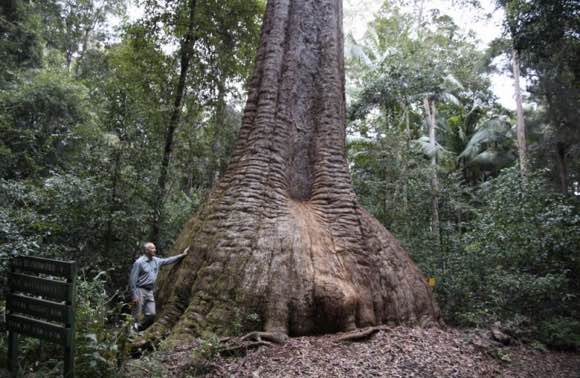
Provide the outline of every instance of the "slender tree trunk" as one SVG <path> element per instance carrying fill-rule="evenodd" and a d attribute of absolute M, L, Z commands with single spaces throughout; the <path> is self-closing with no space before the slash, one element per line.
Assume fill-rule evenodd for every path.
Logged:
<path fill-rule="evenodd" d="M 568 194 L 568 168 L 567 164 L 566 157 L 567 146 L 561 142 L 557 142 L 555 146 L 555 153 L 558 171 L 559 182 L 560 186 L 560 192 L 563 194 Z"/>
<path fill-rule="evenodd" d="M 381 178 L 383 183 L 382 192 L 383 197 L 381 203 L 382 201 L 382 209 L 383 215 L 381 220 L 380 218 L 381 223 L 386 224 L 392 225 L 392 217 L 390 220 L 388 216 L 389 212 L 390 207 L 391 209 L 390 201 L 393 201 L 396 194 L 393 191 L 393 185 L 392 178 L 388 171 L 388 164 L 385 164 L 382 170 L 382 176 Z M 382 111 L 385 117 L 385 126 L 387 129 L 390 128 L 390 113 L 389 109 L 385 107 Z M 377 146 L 382 146 L 382 137 L 380 132 L 377 132 L 375 136 L 375 142 Z"/>
<path fill-rule="evenodd" d="M 78 59 L 77 60 L 77 64 L 75 67 L 75 75 L 78 76 L 80 72 L 80 64 L 79 64 L 83 59 L 86 53 L 87 48 L 88 49 L 90 33 L 91 33 L 95 26 L 95 22 L 93 22 L 90 27 L 85 28 L 83 35 L 83 37 Z M 101 10 L 97 10 L 98 13 Z M 95 15 L 96 18 L 99 15 Z"/>
<path fill-rule="evenodd" d="M 70 71 L 71 66 L 75 49 L 74 39 L 70 39 L 65 42 L 67 45 L 65 53 L 66 65 L 68 71 Z M 68 36 L 73 35 L 73 25 L 69 24 L 69 17 L 65 17 L 65 25 L 66 31 Z M 70 14 L 76 13 L 77 4 L 71 2 L 71 7 Z"/>
<path fill-rule="evenodd" d="M 111 177 L 111 193 L 109 201 L 109 211 L 106 228 L 105 241 L 105 250 L 106 256 L 111 256 L 112 246 L 113 241 L 114 237 L 113 228 L 113 215 L 117 207 L 117 203 L 118 183 L 120 175 L 120 166 L 122 151 L 119 147 L 114 153 L 113 166 L 113 171 Z"/>
<path fill-rule="evenodd" d="M 193 167 L 195 163 L 194 147 L 190 136 L 187 141 L 188 145 L 189 157 L 189 166 L 190 166 L 188 170 L 187 177 L 186 187 L 184 189 L 188 196 L 192 195 L 194 175 L 194 169 Z"/>
<path fill-rule="evenodd" d="M 410 151 L 411 141 L 411 131 L 410 126 L 409 107 L 406 103 L 404 107 L 405 127 L 405 154 L 403 158 L 403 172 L 402 176 L 403 180 L 403 204 L 404 214 L 406 218 L 409 218 L 408 195 L 408 178 L 409 174 L 408 155 Z M 407 240 L 410 238 L 411 232 L 411 225 L 408 220 L 405 225 L 405 233 Z"/>
<path fill-rule="evenodd" d="M 173 147 L 174 138 L 174 134 L 178 126 L 181 115 L 183 100 L 185 93 L 185 85 L 189 66 L 193 51 L 193 46 L 195 42 L 194 31 L 195 22 L 196 0 L 190 0 L 189 11 L 188 29 L 181 43 L 180 60 L 180 74 L 175 92 L 175 98 L 170 120 L 166 130 L 164 150 L 160 170 L 157 187 L 154 192 L 153 207 L 153 217 L 150 235 L 150 241 L 157 243 L 159 238 L 163 212 L 163 205 L 165 197 L 168 169 Z"/>
<path fill-rule="evenodd" d="M 439 187 L 438 174 L 437 155 L 435 152 L 431 158 L 432 177 L 431 182 L 432 208 L 432 215 L 431 230 L 433 234 L 436 245 L 435 248 L 436 253 L 440 253 L 440 247 L 441 243 L 440 238 L 439 199 Z M 433 151 L 435 150 L 437 141 L 436 138 L 436 110 L 434 101 L 428 98 L 424 98 L 424 107 L 429 130 L 429 142 Z"/>
<path fill-rule="evenodd" d="M 172 253 L 177 253 L 189 245 L 189 255 L 177 265 L 161 274 L 158 300 L 161 316 L 144 337 L 154 340 L 168 336 L 173 343 L 185 343 L 207 330 L 222 334 L 231 333 L 236 314 L 258 314 L 261 323 L 253 326 L 269 332 L 296 335 L 343 331 L 378 324 L 438 324 L 439 312 L 424 277 L 394 237 L 359 205 L 352 187 L 345 151 L 346 121 L 341 0 L 271 0 L 268 4 L 257 59 L 237 144 L 227 169 L 202 209 L 188 223 L 177 240 Z"/>
<path fill-rule="evenodd" d="M 225 83 L 223 78 L 220 78 L 218 85 L 218 95 L 214 115 L 214 137 L 212 145 L 212 154 L 209 172 L 209 187 L 212 188 L 219 178 L 222 164 L 221 160 L 222 148 L 223 129 L 226 127 L 225 122 L 226 111 L 225 94 Z"/>
<path fill-rule="evenodd" d="M 74 51 L 70 45 L 65 52 L 65 57 L 67 70 L 71 71 L 70 70 L 72 62 L 72 59 Z"/>
<path fill-rule="evenodd" d="M 552 126 L 557 131 L 557 140 L 554 146 L 554 154 L 556 161 L 556 168 L 558 172 L 558 183 L 561 194 L 568 194 L 568 166 L 566 154 L 569 147 L 562 136 L 559 135 L 561 124 L 554 111 L 555 107 L 553 103 L 553 98 L 550 92 L 549 88 L 544 87 L 545 92 L 548 105 L 548 110 Z"/>
<path fill-rule="evenodd" d="M 420 40 L 422 39 L 423 30 L 424 28 L 423 23 L 423 19 L 425 4 L 425 0 L 415 0 L 415 6 L 417 6 L 417 1 L 419 1 L 420 2 L 418 11 L 417 20 L 417 34 Z"/>
<path fill-rule="evenodd" d="M 512 65 L 514 78 L 514 88 L 516 104 L 517 124 L 517 134 L 518 150 L 520 165 L 520 171 L 524 183 L 526 183 L 526 178 L 528 174 L 528 151 L 526 137 L 526 131 L 523 112 L 522 99 L 519 80 L 520 78 L 520 66 L 517 51 L 513 49 Z"/>

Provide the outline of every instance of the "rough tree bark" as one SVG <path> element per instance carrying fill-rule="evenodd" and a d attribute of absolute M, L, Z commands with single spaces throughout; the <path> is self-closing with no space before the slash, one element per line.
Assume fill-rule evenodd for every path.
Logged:
<path fill-rule="evenodd" d="M 261 321 L 259 328 L 268 332 L 292 335 L 301 335 L 340 331 L 381 324 L 411 324 L 430 325 L 439 323 L 439 311 L 423 276 L 394 237 L 359 205 L 352 187 L 345 154 L 345 105 L 341 0 L 271 0 L 268 4 L 256 64 L 237 145 L 228 168 L 202 210 L 188 222 L 175 244 L 173 254 L 189 245 L 190 253 L 184 260 L 160 277 L 159 295 L 160 317 L 145 336 L 154 339 L 169 337 L 175 343 L 187 342 L 191 337 L 209 331 L 227 335 L 239 314 L 258 314 Z"/>

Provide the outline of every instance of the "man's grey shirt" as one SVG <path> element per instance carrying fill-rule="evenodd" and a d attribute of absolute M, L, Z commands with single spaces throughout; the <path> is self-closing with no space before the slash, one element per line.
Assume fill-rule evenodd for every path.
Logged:
<path fill-rule="evenodd" d="M 144 255 L 140 257 L 134 262 L 130 275 L 129 283 L 133 296 L 137 296 L 137 288 L 147 288 L 150 290 L 154 288 L 155 283 L 159 270 L 161 266 L 175 263 L 185 256 L 185 253 L 167 258 L 161 258 L 154 256 L 150 260 L 148 256 Z"/>

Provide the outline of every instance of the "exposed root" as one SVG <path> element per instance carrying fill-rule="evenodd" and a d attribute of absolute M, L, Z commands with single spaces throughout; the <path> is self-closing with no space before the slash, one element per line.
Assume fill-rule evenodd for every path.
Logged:
<path fill-rule="evenodd" d="M 336 339 L 337 342 L 345 342 L 362 341 L 366 340 L 370 338 L 380 331 L 387 331 L 391 328 L 387 326 L 374 326 L 376 327 L 371 327 L 354 331 L 346 334 Z"/>
<path fill-rule="evenodd" d="M 135 365 L 135 367 L 143 371 L 149 375 L 151 375 L 151 371 L 145 368 L 138 365 Z"/>
<path fill-rule="evenodd" d="M 132 341 L 129 345 L 128 350 L 130 354 L 133 358 L 139 358 L 145 350 L 153 350 L 153 346 L 150 340 L 148 340 L 145 338 L 140 337 Z"/>
<path fill-rule="evenodd" d="M 288 339 L 288 335 L 281 333 L 263 332 L 255 331 L 251 332 L 240 338 L 241 341 L 253 340 L 258 341 L 262 341 L 262 339 L 266 340 L 272 343 L 279 344 L 284 344 Z"/>
<path fill-rule="evenodd" d="M 245 355 L 249 349 L 250 350 L 258 348 L 264 346 L 270 347 L 275 344 L 270 342 L 264 341 L 252 341 L 250 342 L 245 342 L 235 343 L 231 344 L 220 351 L 220 355 L 225 356 L 230 356 L 237 355 L 235 356 Z"/>
<path fill-rule="evenodd" d="M 263 346 L 270 347 L 276 344 L 284 344 L 288 339 L 287 335 L 280 333 L 265 332 L 253 331 L 239 338 L 225 337 L 220 339 L 220 341 L 224 346 L 220 351 L 221 356 L 245 355 L 248 350 L 255 349 Z"/>

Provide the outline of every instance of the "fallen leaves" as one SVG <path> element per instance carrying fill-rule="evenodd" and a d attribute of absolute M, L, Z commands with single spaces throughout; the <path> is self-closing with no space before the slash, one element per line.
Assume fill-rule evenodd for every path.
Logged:
<path fill-rule="evenodd" d="M 503 347 L 493 342 L 485 344 L 481 332 L 433 328 L 428 329 L 400 327 L 364 330 L 340 334 L 291 338 L 283 344 L 263 346 L 247 352 L 244 357 L 218 357 L 208 363 L 204 374 L 211 377 L 402 377 L 580 377 L 580 354 L 553 352 L 546 353 L 522 346 Z M 191 350 L 165 354 L 162 362 L 174 378 L 191 375 Z M 510 362 L 503 361 L 491 352 L 499 350 L 501 355 L 510 355 Z"/>

